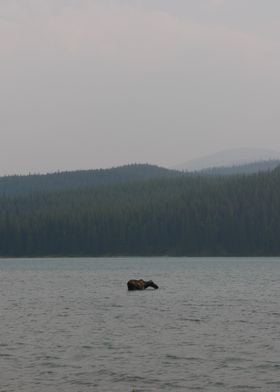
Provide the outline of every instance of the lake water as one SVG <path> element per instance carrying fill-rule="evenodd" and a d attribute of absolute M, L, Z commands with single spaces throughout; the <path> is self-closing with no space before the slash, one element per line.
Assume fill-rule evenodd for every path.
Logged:
<path fill-rule="evenodd" d="M 280 392 L 280 259 L 149 258 L 76 259 L 42 259 L 0 260 L 0 392 L 15 392 L 78 392 L 95 391 L 99 392 L 166 391 L 236 391 L 243 392 L 257 390 L 264 392 Z M 148 289 L 142 292 L 127 292 L 126 281 L 132 278 L 152 279 L 160 286 L 159 290 Z"/>

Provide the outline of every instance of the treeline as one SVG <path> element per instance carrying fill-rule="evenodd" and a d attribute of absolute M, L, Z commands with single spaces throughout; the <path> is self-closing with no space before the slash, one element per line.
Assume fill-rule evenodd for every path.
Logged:
<path fill-rule="evenodd" d="M 131 183 L 122 183 L 72 191 L 60 191 L 48 193 L 37 193 L 14 197 L 2 196 L 0 200 L 0 256 L 82 256 L 127 255 L 166 255 L 217 256 L 280 255 L 280 169 L 271 172 L 244 176 L 217 177 L 192 175 L 173 178 L 163 178 Z"/>
<path fill-rule="evenodd" d="M 215 167 L 204 169 L 198 172 L 201 174 L 214 175 L 216 176 L 219 175 L 227 176 L 229 175 L 246 174 L 251 174 L 255 173 L 262 172 L 272 171 L 280 165 L 280 160 L 267 160 L 265 161 L 259 161 L 245 164 L 241 165 L 225 166 Z"/>
<path fill-rule="evenodd" d="M 147 164 L 132 164 L 108 169 L 88 170 L 84 170 L 43 174 L 17 175 L 0 177 L 0 195 L 10 196 L 33 193 L 34 192 L 44 192 L 92 188 L 102 185 L 107 185 L 111 184 L 132 182 L 156 178 L 175 177 L 182 175 L 181 172 Z"/>

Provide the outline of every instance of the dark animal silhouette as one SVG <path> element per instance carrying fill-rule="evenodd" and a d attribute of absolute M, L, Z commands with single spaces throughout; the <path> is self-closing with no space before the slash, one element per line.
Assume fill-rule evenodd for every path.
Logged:
<path fill-rule="evenodd" d="M 158 289 L 158 287 L 152 280 L 148 281 L 145 281 L 141 279 L 139 280 L 130 280 L 127 282 L 127 286 L 129 291 L 136 290 L 143 290 L 149 287 L 151 287 L 155 289 Z"/>

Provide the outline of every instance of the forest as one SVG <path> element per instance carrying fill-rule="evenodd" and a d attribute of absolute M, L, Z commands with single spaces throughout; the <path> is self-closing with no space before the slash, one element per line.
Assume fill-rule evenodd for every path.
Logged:
<path fill-rule="evenodd" d="M 103 185 L 132 182 L 156 178 L 182 176 L 181 172 L 160 167 L 148 164 L 132 164 L 108 169 L 82 170 L 41 174 L 17 175 L 13 175 L 0 177 L 0 195 L 5 195 L 9 196 L 39 192 L 43 192 L 63 190 L 69 190 L 91 188 Z"/>
<path fill-rule="evenodd" d="M 280 160 L 266 160 L 254 162 L 249 163 L 240 165 L 214 167 L 200 170 L 200 174 L 215 175 L 226 175 L 247 174 L 251 174 L 261 172 L 271 171 L 280 165 Z"/>
<path fill-rule="evenodd" d="M 280 167 L 272 171 L 248 175 L 214 176 L 197 175 L 161 176 L 153 178 L 141 178 L 137 181 L 123 181 L 79 188 L 31 192 L 19 195 L 1 195 L 0 200 L 0 257 L 35 256 L 134 256 L 138 255 L 149 256 L 280 256 Z"/>

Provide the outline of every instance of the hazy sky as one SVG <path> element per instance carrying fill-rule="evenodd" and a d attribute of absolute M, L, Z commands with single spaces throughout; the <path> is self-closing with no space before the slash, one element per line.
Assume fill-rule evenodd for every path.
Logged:
<path fill-rule="evenodd" d="M 70 169 L 107 167 L 133 162 L 148 162 L 163 165 L 173 165 L 201 155 L 227 148 L 255 147 L 280 149 L 280 0 L 0 0 L 0 174 L 50 171 Z"/>

